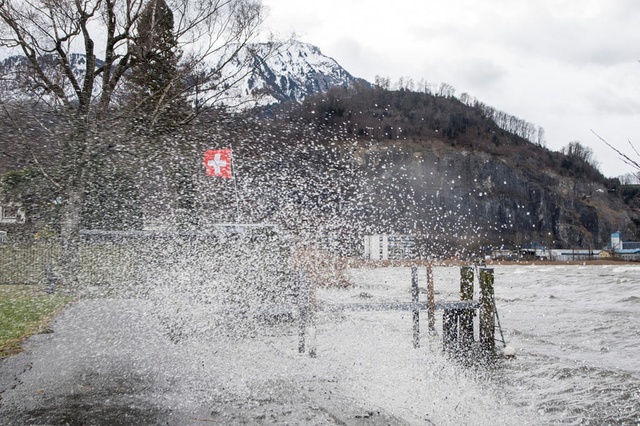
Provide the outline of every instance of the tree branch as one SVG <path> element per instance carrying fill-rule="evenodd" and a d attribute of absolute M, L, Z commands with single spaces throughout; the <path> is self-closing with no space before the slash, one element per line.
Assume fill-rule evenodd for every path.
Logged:
<path fill-rule="evenodd" d="M 591 129 L 591 132 L 599 139 L 618 154 L 624 163 L 633 167 L 638 170 L 640 170 L 640 163 L 632 159 L 627 155 L 615 147 Z M 635 147 L 634 150 L 635 152 Z"/>

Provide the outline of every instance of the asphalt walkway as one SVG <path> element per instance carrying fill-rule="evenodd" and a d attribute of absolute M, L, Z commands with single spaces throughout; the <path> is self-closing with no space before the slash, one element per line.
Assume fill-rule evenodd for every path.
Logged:
<path fill-rule="evenodd" d="M 328 369 L 309 368 L 314 361 L 297 353 L 295 327 L 272 327 L 246 338 L 239 338 L 236 332 L 221 330 L 183 337 L 173 331 L 151 300 L 94 299 L 79 301 L 67 308 L 53 323 L 51 333 L 33 336 L 27 343 L 25 352 L 0 362 L 0 420 L 5 425 L 130 425 L 271 424 L 312 425 L 408 424 L 402 420 L 349 396 L 342 385 L 340 375 Z"/>

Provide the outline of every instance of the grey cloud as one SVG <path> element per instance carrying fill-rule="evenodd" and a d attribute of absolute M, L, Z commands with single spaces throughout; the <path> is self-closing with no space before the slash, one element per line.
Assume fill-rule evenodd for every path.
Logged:
<path fill-rule="evenodd" d="M 636 99 L 626 96 L 620 96 L 610 90 L 601 89 L 599 90 L 594 90 L 589 94 L 588 99 L 591 104 L 591 108 L 598 114 L 615 115 L 634 117 L 640 114 L 640 102 Z"/>
<path fill-rule="evenodd" d="M 539 57 L 580 66 L 611 66 L 628 61 L 638 56 L 638 45 L 640 45 L 640 34 L 637 30 L 640 20 L 640 14 L 631 9 L 625 13 L 619 6 L 620 2 L 611 2 L 612 7 L 606 9 L 606 13 L 591 19 L 558 19 L 540 10 L 520 25 L 514 25 L 503 28 L 504 32 L 497 31 L 493 36 L 495 41 L 500 44 L 502 39 L 524 55 L 534 54 Z"/>
<path fill-rule="evenodd" d="M 488 87 L 499 85 L 505 75 L 505 71 L 497 62 L 494 58 L 488 58 L 486 59 L 472 59 L 468 61 L 462 61 L 460 64 L 459 69 L 455 71 L 464 81 L 468 82 L 470 86 L 479 88 Z"/>
<path fill-rule="evenodd" d="M 327 50 L 335 53 L 335 58 L 345 69 L 356 77 L 364 78 L 370 80 L 375 75 L 380 75 L 385 76 L 389 74 L 392 68 L 385 65 L 388 61 L 373 49 L 349 37 L 345 37 L 330 45 Z"/>

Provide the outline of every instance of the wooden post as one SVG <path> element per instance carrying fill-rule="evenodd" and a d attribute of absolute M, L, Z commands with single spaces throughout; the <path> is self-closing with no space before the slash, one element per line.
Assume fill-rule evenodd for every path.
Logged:
<path fill-rule="evenodd" d="M 308 285 L 305 271 L 302 268 L 298 273 L 298 297 L 299 321 L 299 353 L 305 353 L 305 341 L 306 329 L 308 321 L 309 303 Z"/>
<path fill-rule="evenodd" d="M 479 276 L 480 290 L 480 344 L 482 349 L 486 351 L 495 351 L 495 325 L 494 290 L 493 286 L 494 282 L 494 270 L 487 268 L 481 268 Z"/>
<path fill-rule="evenodd" d="M 456 309 L 445 309 L 443 315 L 443 348 L 445 352 L 450 353 L 456 353 L 458 346 L 458 325 L 459 311 Z"/>
<path fill-rule="evenodd" d="M 310 280 L 308 285 L 309 291 L 309 301 L 308 324 L 309 324 L 308 331 L 308 337 L 309 355 L 312 359 L 316 357 L 316 328 L 317 306 L 317 289 L 315 280 Z"/>
<path fill-rule="evenodd" d="M 428 319 L 428 329 L 430 333 L 435 334 L 435 302 L 434 281 L 432 264 L 430 259 L 427 264 L 427 291 Z"/>
<path fill-rule="evenodd" d="M 418 275 L 418 270 L 416 266 L 412 266 L 411 270 L 412 282 L 412 300 L 413 304 L 412 308 L 413 318 L 413 347 L 418 349 L 420 345 L 419 324 L 419 298 Z"/>
<path fill-rule="evenodd" d="M 462 311 L 460 318 L 460 342 L 462 350 L 469 351 L 474 340 L 474 326 L 473 322 L 474 310 L 470 308 Z M 461 276 L 460 281 L 460 301 L 473 301 L 474 285 L 474 275 L 473 268 L 468 266 L 462 266 L 460 272 Z"/>

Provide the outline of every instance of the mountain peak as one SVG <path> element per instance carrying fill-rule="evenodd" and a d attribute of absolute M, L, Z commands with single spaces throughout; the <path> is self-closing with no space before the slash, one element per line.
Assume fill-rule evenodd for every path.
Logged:
<path fill-rule="evenodd" d="M 262 106 L 287 101 L 301 102 L 306 96 L 323 92 L 334 86 L 346 86 L 352 84 L 356 79 L 332 58 L 325 56 L 317 46 L 296 40 L 290 40 L 274 47 L 268 43 L 251 45 L 250 51 L 255 55 L 254 67 L 246 72 L 246 76 L 237 87 L 232 96 L 239 104 L 254 106 Z M 237 70 L 226 70 L 231 73 Z"/>

